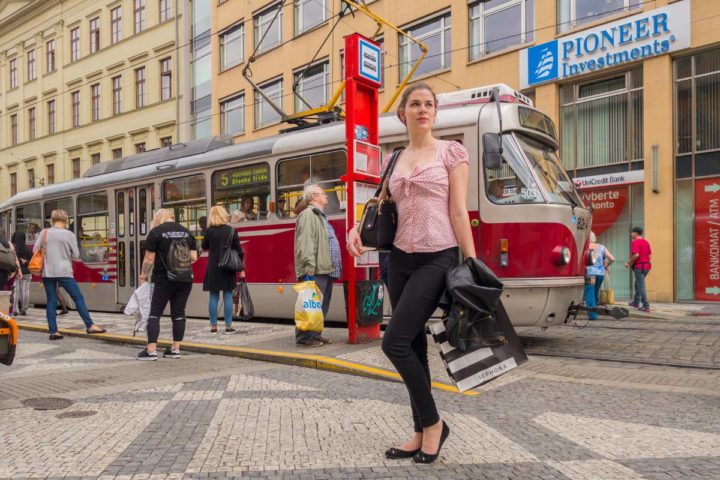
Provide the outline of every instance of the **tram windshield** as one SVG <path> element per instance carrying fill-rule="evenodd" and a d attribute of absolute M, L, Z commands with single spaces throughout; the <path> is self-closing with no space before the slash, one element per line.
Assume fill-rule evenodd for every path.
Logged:
<path fill-rule="evenodd" d="M 544 144 L 523 133 L 503 134 L 503 163 L 501 169 L 485 169 L 486 193 L 491 202 L 498 204 L 557 203 L 577 206 L 583 206 L 573 184 L 562 167 L 560 160 L 552 147 Z"/>
<path fill-rule="evenodd" d="M 544 192 L 547 196 L 550 203 L 564 203 L 576 206 L 583 206 L 583 203 L 578 194 L 571 180 L 566 173 L 554 148 L 544 144 L 526 135 L 517 132 L 515 135 L 520 145 L 535 171 L 537 176 L 542 183 L 544 188 Z"/>

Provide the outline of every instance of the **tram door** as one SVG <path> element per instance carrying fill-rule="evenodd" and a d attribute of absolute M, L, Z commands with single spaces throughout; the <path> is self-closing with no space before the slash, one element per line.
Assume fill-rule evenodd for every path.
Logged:
<path fill-rule="evenodd" d="M 117 246 L 117 296 L 119 304 L 127 304 L 133 292 L 137 288 L 145 251 L 145 244 L 154 208 L 154 185 L 145 185 L 115 190 Z"/>

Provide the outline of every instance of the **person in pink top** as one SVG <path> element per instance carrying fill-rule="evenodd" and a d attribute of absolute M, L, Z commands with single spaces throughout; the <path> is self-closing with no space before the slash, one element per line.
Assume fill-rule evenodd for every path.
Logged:
<path fill-rule="evenodd" d="M 634 296 L 629 305 L 646 312 L 650 311 L 649 303 L 647 299 L 646 286 L 645 280 L 651 268 L 651 257 L 652 253 L 650 245 L 648 241 L 642 237 L 643 231 L 642 227 L 634 226 L 631 231 L 632 242 L 630 259 L 625 263 L 625 267 L 631 267 L 635 278 L 634 291 Z"/>
<path fill-rule="evenodd" d="M 387 459 L 412 458 L 417 463 L 432 463 L 438 456 L 443 443 L 449 434 L 449 427 L 440 418 L 432 395 L 425 326 L 446 288 L 445 273 L 460 262 L 459 249 L 465 257 L 476 257 L 466 204 L 469 170 L 467 150 L 460 143 L 436 139 L 431 132 L 437 115 L 437 97 L 426 83 L 415 83 L 404 91 L 396 115 L 407 128 L 409 142 L 407 148 L 402 152 L 386 185 L 396 204 L 398 212 L 398 228 L 389 260 L 388 288 L 393 312 L 382 341 L 382 348 L 401 376 L 409 392 L 415 434 L 406 442 L 385 452 Z M 348 249 L 353 256 L 360 256 L 364 250 L 357 229 L 348 231 Z"/>

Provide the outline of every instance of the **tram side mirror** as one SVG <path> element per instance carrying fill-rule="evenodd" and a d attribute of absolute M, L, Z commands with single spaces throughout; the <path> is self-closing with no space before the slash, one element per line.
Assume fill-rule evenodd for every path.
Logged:
<path fill-rule="evenodd" d="M 498 170 L 502 169 L 502 164 L 503 160 L 502 156 L 501 137 L 498 133 L 483 133 L 483 161 L 486 168 L 492 170 Z"/>

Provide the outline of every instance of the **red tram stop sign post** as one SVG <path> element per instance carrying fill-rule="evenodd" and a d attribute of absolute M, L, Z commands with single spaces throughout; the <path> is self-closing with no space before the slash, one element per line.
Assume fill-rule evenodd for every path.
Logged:
<path fill-rule="evenodd" d="M 348 166 L 346 176 L 342 179 L 347 185 L 347 228 L 357 225 L 360 220 L 365 202 L 373 196 L 379 182 L 381 173 L 378 127 L 378 89 L 380 85 L 381 51 L 378 44 L 356 33 L 345 37 L 345 52 L 346 134 Z M 377 274 L 378 252 L 369 252 L 357 259 L 347 254 L 347 298 L 348 342 L 360 343 L 379 339 L 382 319 L 383 288 Z"/>

